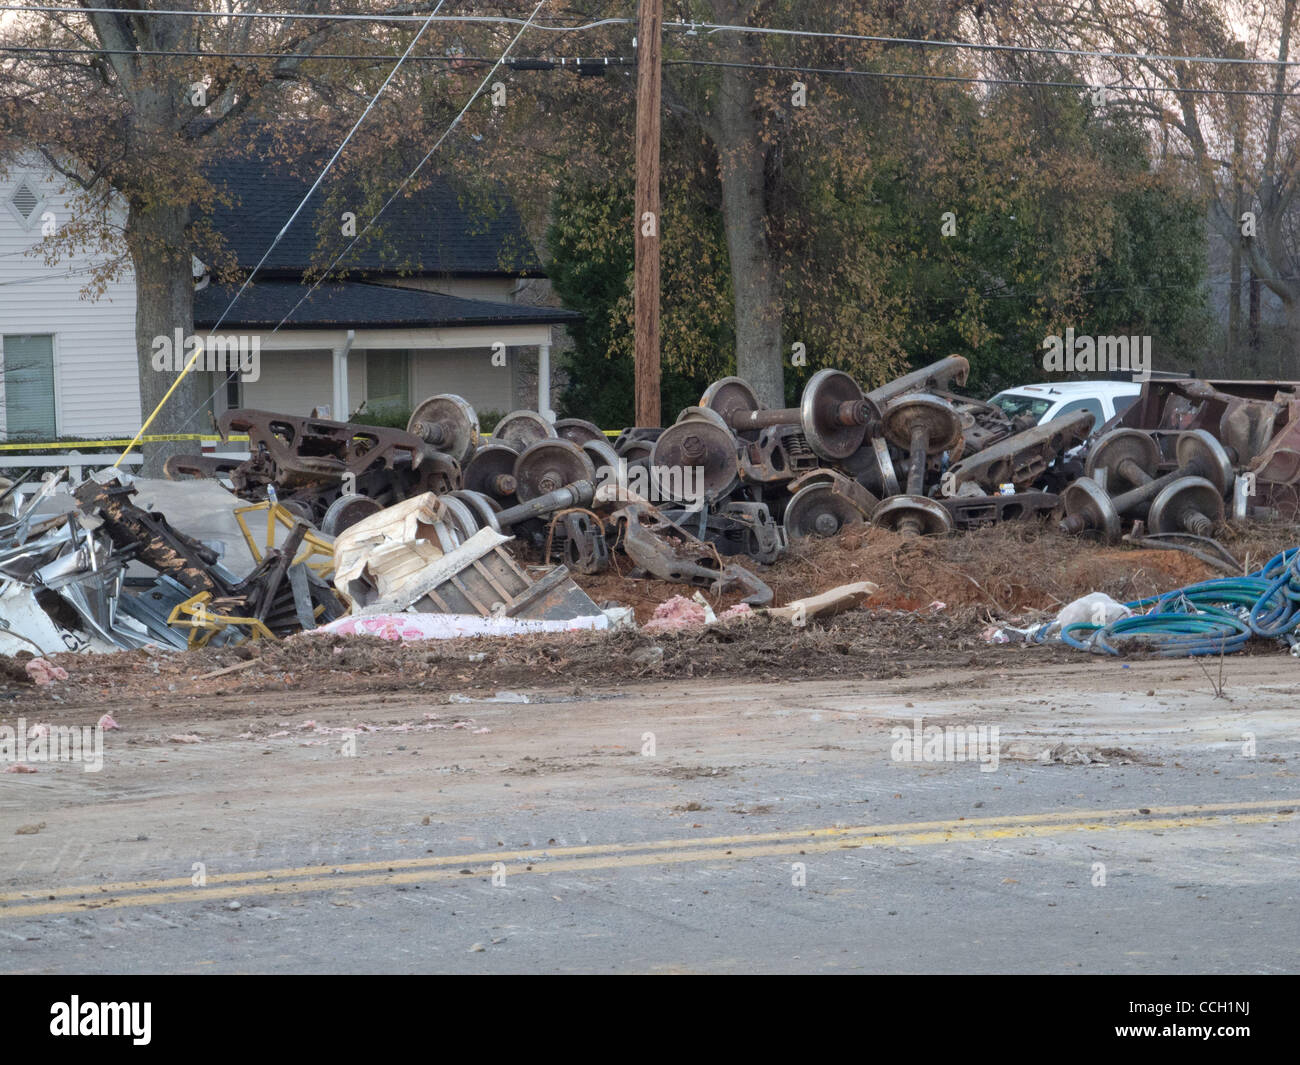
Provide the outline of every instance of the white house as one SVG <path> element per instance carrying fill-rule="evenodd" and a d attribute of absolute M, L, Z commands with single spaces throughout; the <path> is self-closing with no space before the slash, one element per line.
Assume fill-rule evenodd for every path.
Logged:
<path fill-rule="evenodd" d="M 332 277 L 312 291 L 302 275 L 330 259 L 349 242 L 335 212 L 340 194 L 324 185 L 238 299 L 236 286 L 197 281 L 193 330 L 211 343 L 213 326 L 223 340 L 241 339 L 261 353 L 256 376 L 207 371 L 212 415 L 237 405 L 303 415 L 324 407 L 337 419 L 358 412 L 407 412 L 425 396 L 443 391 L 460 394 L 481 411 L 550 406 L 549 353 L 555 327 L 579 316 L 535 302 L 542 269 L 512 205 L 503 200 L 471 200 L 445 180 L 436 178 L 423 190 L 393 202 L 374 231 L 356 245 Z M 36 154 L 8 162 L 0 180 L 0 436 L 11 442 L 131 436 L 141 424 L 135 337 L 135 291 L 129 276 L 94 299 L 80 296 L 95 259 L 84 254 L 47 266 L 40 252 L 44 232 L 70 218 L 72 198 Z M 249 157 L 221 164 L 209 177 L 229 197 L 213 213 L 212 224 L 242 272 L 260 260 L 321 169 L 314 159 L 292 167 Z M 192 431 L 210 431 L 209 411 L 202 411 Z"/>
<path fill-rule="evenodd" d="M 0 375 L 0 433 L 10 439 L 49 440 L 60 437 L 103 437 L 134 433 L 142 422 L 135 354 L 135 288 L 129 279 L 111 285 L 99 299 L 92 301 L 78 298 L 88 276 L 91 257 L 83 254 L 47 267 L 41 254 L 29 254 L 43 243 L 42 229 L 69 219 L 69 197 L 61 192 L 62 180 L 54 177 L 35 155 L 11 161 L 0 178 Z"/>

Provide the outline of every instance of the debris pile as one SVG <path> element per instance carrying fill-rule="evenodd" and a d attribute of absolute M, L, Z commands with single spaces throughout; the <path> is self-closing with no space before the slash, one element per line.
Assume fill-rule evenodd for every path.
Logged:
<path fill-rule="evenodd" d="M 1013 518 L 1026 518 L 1050 512 L 1058 502 L 1054 493 L 1070 476 L 1060 460 L 1086 439 L 1092 428 L 1092 415 L 1082 411 L 1040 427 L 1009 417 L 998 407 L 958 395 L 950 389 L 965 383 L 969 369 L 966 359 L 954 355 L 865 393 L 846 372 L 824 368 L 809 379 L 798 408 L 768 410 L 742 378 L 728 377 L 709 385 L 698 406 L 688 408 L 654 440 L 648 462 L 661 483 L 673 483 L 663 472 L 692 467 L 702 468 L 703 502 L 715 510 L 702 534 L 721 549 L 770 562 L 780 540 L 834 536 L 846 527 L 867 522 L 909 535 L 932 535 Z M 761 531 L 778 522 L 779 533 L 765 540 Z M 627 432 L 642 440 L 648 430 Z"/>
<path fill-rule="evenodd" d="M 1300 507 L 1300 382 L 1239 382 L 1168 379 L 1146 381 L 1139 399 L 1105 426 L 1095 426 L 1088 411 L 1075 411 L 1040 425 L 951 391 L 966 381 L 968 363 L 954 355 L 865 394 L 846 373 L 823 369 L 810 379 L 798 408 L 767 410 L 742 379 L 719 380 L 667 430 L 627 429 L 619 439 L 627 454 L 653 437 L 647 460 L 660 485 L 673 485 L 672 470 L 699 467 L 707 516 L 700 521 L 701 536 L 726 553 L 744 553 L 764 563 L 774 555 L 773 540 L 832 536 L 864 522 L 910 535 L 941 535 L 976 526 L 1061 513 L 1061 530 L 1114 542 L 1129 528 L 1130 540 L 1206 541 L 1227 522 L 1256 518 L 1296 518 Z M 761 533 L 775 521 L 776 537 Z"/>
<path fill-rule="evenodd" d="M 201 456 L 173 457 L 168 476 L 223 476 L 243 499 L 276 502 L 326 535 L 339 535 L 392 506 L 427 496 L 446 544 L 416 535 L 356 568 L 351 560 L 340 593 L 385 598 L 384 609 L 408 609 L 416 600 L 391 601 L 382 568 L 414 573 L 487 530 L 547 565 L 557 558 L 569 571 L 593 575 L 616 566 L 625 576 L 654 578 L 704 589 L 715 595 L 738 592 L 751 608 L 771 605 L 771 590 L 739 557 L 767 566 L 783 555 L 791 538 L 833 536 L 846 527 L 870 522 L 908 534 L 929 534 L 1050 512 L 1069 476 L 1063 455 L 1087 439 L 1092 417 L 1082 412 L 1042 428 L 1011 420 L 1001 409 L 950 392 L 966 380 L 968 362 L 954 355 L 865 394 L 848 374 L 828 368 L 812 376 L 797 409 L 768 410 L 740 378 L 719 380 L 671 426 L 625 428 L 611 444 L 602 430 L 580 418 L 552 422 L 530 410 L 506 415 L 484 442 L 473 407 L 456 395 L 434 395 L 417 406 L 404 431 L 249 410 L 229 411 L 219 420 L 222 431 L 248 433 L 250 457 L 242 462 Z M 450 602 L 434 588 L 426 609 L 482 615 L 486 600 Z M 500 540 L 479 539 L 495 566 L 508 568 Z"/>
<path fill-rule="evenodd" d="M 705 588 L 716 595 L 738 589 L 752 607 L 770 604 L 772 592 L 750 569 L 724 561 L 722 555 L 744 553 L 760 562 L 771 562 L 784 550 L 784 537 L 764 505 L 739 501 L 725 512 L 694 503 L 679 490 L 660 496 L 663 506 L 650 502 L 660 487 L 654 477 L 644 480 L 645 494 L 632 488 L 628 471 L 648 469 L 654 433 L 629 430 L 612 446 L 599 428 L 577 418 L 551 422 L 533 411 L 517 410 L 500 420 L 489 443 L 482 441 L 476 414 L 462 397 L 438 394 L 423 401 L 412 414 L 406 431 L 243 410 L 227 412 L 220 420 L 221 431 L 248 433 L 250 457 L 241 462 L 198 455 L 170 458 L 166 468 L 169 477 L 212 476 L 227 478 L 236 494 L 248 500 L 274 501 L 327 535 L 343 535 L 362 522 L 396 505 L 424 497 L 437 513 L 425 524 L 442 539 L 408 535 L 406 549 L 384 548 L 382 557 L 365 563 L 369 568 L 414 567 L 418 558 L 430 564 L 482 532 L 494 534 L 474 541 L 485 553 L 472 559 L 475 570 L 494 567 L 502 573 L 516 565 L 499 544 L 512 539 L 549 565 L 553 557 L 561 562 L 564 576 L 542 578 L 537 596 L 551 595 L 571 570 L 589 575 L 609 568 L 615 547 L 632 561 L 630 576 L 648 576 Z M 513 602 L 513 594 L 458 603 L 466 612 L 482 614 L 484 606 Z M 350 561 L 344 591 L 360 576 Z M 386 602 L 383 607 L 403 609 L 411 605 Z M 435 607 L 443 596 L 431 587 Z"/>
<path fill-rule="evenodd" d="M 163 514 L 138 507 L 132 499 L 137 490 L 113 471 L 86 480 L 72 492 L 73 509 L 40 516 L 40 506 L 50 500 L 65 477 L 62 471 L 48 475 L 23 507 L 0 519 L 0 648 L 11 654 L 24 650 L 42 655 L 68 651 L 133 649 L 149 645 L 177 648 L 283 636 L 340 616 L 349 609 L 346 600 L 312 568 L 311 557 L 331 554 L 331 546 L 312 533 L 308 524 L 269 504 L 240 508 L 243 512 L 263 510 L 290 530 L 281 547 L 255 551 L 256 567 L 241 579 L 223 566 L 215 549 L 176 529 Z M 240 513 L 239 519 L 251 548 L 255 544 Z M 37 680 L 57 679 L 57 673 Z"/>
<path fill-rule="evenodd" d="M 608 627 L 609 618 L 573 581 L 564 565 L 549 567 L 536 579 L 502 547 L 511 537 L 468 521 L 454 499 L 426 492 L 359 518 L 336 540 L 313 529 L 310 521 L 274 499 L 231 508 L 255 565 L 242 578 L 221 563 L 219 550 L 176 528 L 162 513 L 137 506 L 132 477 L 109 470 L 80 484 L 71 494 L 70 509 L 38 517 L 39 508 L 51 498 L 65 474 L 48 475 L 34 496 L 0 524 L 0 652 L 36 654 L 25 668 L 38 685 L 67 676 L 41 656 L 64 651 L 107 651 L 155 645 L 177 649 L 274 639 L 315 630 L 423 638 Z M 265 519 L 264 543 L 259 546 L 248 521 Z M 334 501 L 349 504 L 361 496 L 345 495 Z"/>
<path fill-rule="evenodd" d="M 1111 422 L 1089 450 L 1083 474 L 1063 492 L 1063 530 L 1074 533 L 1090 532 L 1106 540 L 1118 539 L 1126 523 L 1133 526 L 1131 537 L 1208 537 L 1227 521 L 1285 518 L 1292 521 L 1300 511 L 1300 382 L 1166 379 L 1145 382 L 1140 398 Z"/>
<path fill-rule="evenodd" d="M 1300 460 L 1286 461 L 1300 403 L 1298 384 L 1148 381 L 1141 398 L 1105 433 L 1083 409 L 1041 425 L 954 392 L 968 379 L 968 362 L 953 355 L 867 392 L 842 370 L 823 369 L 811 377 L 796 408 L 768 410 L 745 381 L 732 376 L 715 382 L 668 427 L 624 428 L 612 444 L 597 426 L 577 418 L 552 423 L 534 411 L 507 414 L 485 442 L 472 406 L 456 395 L 432 395 L 413 412 L 405 432 L 250 411 L 228 412 L 221 427 L 250 433 L 250 458 L 241 464 L 198 457 L 172 460 L 172 473 L 224 472 L 236 492 L 250 499 L 275 498 L 333 535 L 401 500 L 428 493 L 436 499 L 451 537 L 459 542 L 490 528 L 547 565 L 556 557 L 571 571 L 591 575 L 607 570 L 696 586 L 716 594 L 739 591 L 753 608 L 771 604 L 772 591 L 739 557 L 767 566 L 782 556 L 791 540 L 833 537 L 850 527 L 870 524 L 908 535 L 938 535 L 999 522 L 1060 515 L 1062 530 L 1113 540 L 1133 521 L 1132 539 L 1176 539 L 1187 549 L 1195 537 L 1208 538 L 1228 517 L 1275 514 L 1300 473 Z M 1247 504 L 1258 481 L 1265 506 Z M 617 563 L 619 553 L 632 563 L 628 572 Z"/>
<path fill-rule="evenodd" d="M 317 630 L 406 638 L 606 627 L 627 619 L 595 603 L 572 578 L 609 571 L 692 586 L 801 623 L 806 613 L 862 602 L 842 588 L 774 609 L 772 589 L 751 569 L 778 561 L 793 540 L 830 537 L 869 524 L 910 538 L 1056 514 L 1061 531 L 1100 538 L 1179 547 L 1237 573 L 1213 534 L 1228 520 L 1296 515 L 1300 462 L 1300 383 L 1167 380 L 1147 382 L 1138 401 L 1102 428 L 1083 410 L 1041 425 L 954 392 L 968 378 L 967 360 L 953 355 L 866 393 L 844 372 L 829 368 L 812 375 L 796 408 L 770 409 L 736 376 L 716 381 L 668 427 L 627 427 L 612 441 L 590 422 L 515 410 L 484 440 L 473 406 L 456 395 L 434 395 L 417 406 L 404 430 L 251 410 L 228 411 L 219 421 L 222 433 L 247 433 L 249 456 L 243 460 L 197 455 L 169 459 L 168 478 L 218 480 L 247 503 L 232 509 L 255 564 L 241 577 L 223 565 L 218 551 L 133 501 L 133 479 L 109 470 L 74 489 L 75 509 L 37 518 L 63 476 L 50 474 L 21 509 L 12 484 L 0 498 L 0 648 L 43 655 L 65 650 L 218 645 Z M 698 593 L 665 605 L 655 624 L 668 628 L 716 621 Z M 259 547 L 246 520 L 255 513 L 266 520 L 266 537 Z M 1116 636 L 1133 620 L 1106 617 Z"/>

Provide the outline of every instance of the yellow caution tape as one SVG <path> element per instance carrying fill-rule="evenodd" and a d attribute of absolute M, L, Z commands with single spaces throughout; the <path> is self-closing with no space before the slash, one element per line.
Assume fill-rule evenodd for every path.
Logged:
<path fill-rule="evenodd" d="M 145 420 L 141 428 L 127 444 L 126 448 L 114 463 L 112 468 L 117 468 L 135 446 L 143 441 L 150 426 L 176 389 L 198 361 L 200 356 L 204 351 L 204 347 L 199 344 L 177 377 L 172 383 L 149 416 Z"/>
<path fill-rule="evenodd" d="M 95 439 L 14 443 L 0 443 L 0 451 L 28 451 L 82 448 L 102 448 L 121 447 L 143 443 L 190 441 L 215 442 L 246 442 L 250 438 L 245 434 L 234 434 L 224 439 L 217 434 L 152 434 L 137 438 Z M 606 437 L 619 437 L 621 430 L 601 430 Z M 491 438 L 492 434 L 484 432 L 483 437 Z"/>
<path fill-rule="evenodd" d="M 132 444 L 132 438 L 117 439 L 31 442 L 25 443 L 8 443 L 0 444 L 0 451 L 19 451 L 52 450 L 80 448 L 104 448 L 124 446 Z M 141 437 L 139 442 L 146 443 L 182 441 L 227 442 L 248 441 L 247 435 L 232 435 L 224 440 L 221 436 L 210 434 L 158 434 Z"/>

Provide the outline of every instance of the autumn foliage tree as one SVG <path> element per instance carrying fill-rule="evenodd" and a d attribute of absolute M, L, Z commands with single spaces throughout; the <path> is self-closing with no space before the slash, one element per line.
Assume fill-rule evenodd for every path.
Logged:
<path fill-rule="evenodd" d="M 356 35 L 354 22 L 239 18 L 219 3 L 197 5 L 193 14 L 139 14 L 137 8 L 175 9 L 173 4 L 147 0 L 97 0 L 62 12 L 21 14 L 5 26 L 0 57 L 0 155 L 34 151 L 78 193 L 75 214 L 38 248 L 49 262 L 77 247 L 103 251 L 98 272 L 90 278 L 90 290 L 126 268 L 133 272 L 137 291 L 136 332 L 142 410 L 147 415 L 175 382 L 175 372 L 157 372 L 150 363 L 153 337 L 193 332 L 193 253 L 214 246 L 213 234 L 202 232 L 201 220 L 217 195 L 206 176 L 214 162 L 248 148 L 250 130 L 260 119 L 317 119 L 329 136 L 342 114 L 359 114 L 371 86 L 393 65 L 392 53 L 414 33 L 378 30 L 365 37 L 377 59 L 340 64 L 312 59 L 333 44 L 347 45 Z M 197 372 L 184 379 L 150 430 L 157 434 L 195 427 L 190 415 L 207 404 L 211 383 Z M 327 13 L 330 7 L 310 0 L 241 4 L 240 11 Z M 168 453 L 191 445 L 146 447 L 146 471 L 155 473 Z M 287 137 L 286 152 L 303 146 Z"/>
<path fill-rule="evenodd" d="M 957 351 L 972 358 L 984 383 L 1016 374 L 1045 334 L 1068 322 L 1183 328 L 1192 309 L 1174 289 L 1195 290 L 1200 249 L 1186 210 L 1187 175 L 1163 157 L 1153 166 L 1150 139 L 1115 147 L 1133 130 L 1122 112 L 1092 107 L 1086 91 L 1010 83 L 1083 79 L 1070 59 L 920 47 L 916 39 L 1096 37 L 1102 26 L 1032 20 L 1012 6 L 917 0 L 857 0 L 814 6 L 788 0 L 668 0 L 664 48 L 664 359 L 670 412 L 701 379 L 738 371 L 770 405 L 783 405 L 814 369 L 839 365 L 873 386 L 913 364 Z M 24 17 L 8 38 L 39 50 L 0 58 L 0 114 L 9 143 L 36 149 L 85 194 L 86 211 L 45 250 L 96 239 L 122 244 L 138 281 L 137 335 L 146 413 L 173 381 L 147 366 L 150 338 L 192 326 L 191 252 L 214 241 L 197 229 L 217 193 L 205 180 L 207 165 L 273 130 L 282 153 L 332 151 L 366 105 L 418 27 L 352 22 L 78 12 Z M 625 365 L 630 347 L 630 288 L 635 60 L 632 1 L 569 0 L 542 13 L 566 32 L 529 30 L 515 54 L 530 60 L 502 66 L 428 169 L 455 173 L 468 192 L 506 188 L 525 212 L 539 247 L 549 234 L 558 289 L 589 320 L 578 340 L 587 357 Z M 447 128 L 518 30 L 518 21 L 434 25 L 377 103 L 338 166 L 366 179 L 361 218 L 380 206 Z M 164 433 L 206 400 L 206 382 L 195 379 L 180 390 L 154 428 Z M 324 4 L 285 0 L 276 11 L 381 11 L 378 0 Z M 1129 15 L 1107 2 L 1091 6 L 1136 36 L 1152 29 L 1148 15 Z M 526 15 L 534 5 L 467 3 L 455 7 L 460 16 Z M 1158 265 L 1165 271 L 1143 302 L 1115 298 Z M 320 265 L 333 262 L 338 234 L 321 232 Z M 1289 136 L 1278 134 L 1273 169 L 1292 159 Z M 1159 232 L 1159 255 L 1143 259 L 1142 243 Z M 1274 182 L 1271 193 L 1284 213 L 1289 186 Z M 586 57 L 582 73 L 547 59 Z M 331 61 L 330 52 L 370 54 L 370 60 Z M 125 226 L 113 231 L 112 205 L 125 205 Z M 584 386 L 618 388 L 619 371 Z M 745 26 L 797 29 L 795 34 L 758 34 Z M 1147 230 L 1139 213 L 1162 209 Z"/>
<path fill-rule="evenodd" d="M 1086 89 L 978 82 L 991 71 L 969 55 L 886 44 L 701 32 L 670 35 L 665 52 L 665 199 L 664 258 L 673 262 L 673 247 L 699 249 L 688 269 L 664 278 L 665 366 L 695 375 L 723 360 L 773 403 L 791 402 L 808 374 L 825 365 L 841 366 L 873 385 L 914 364 L 958 352 L 972 359 L 977 387 L 990 388 L 1041 374 L 1041 340 L 1068 327 L 1099 332 L 1155 332 L 1158 349 L 1177 354 L 1200 310 L 1205 245 L 1196 207 L 1186 188 L 1151 166 L 1148 140 L 1133 119 L 1095 104 Z M 570 282 L 592 275 L 578 259 L 589 254 L 608 266 L 584 295 L 561 289 L 591 320 L 582 343 L 601 337 L 608 358 L 623 359 L 631 320 L 626 257 L 603 252 L 629 244 L 634 220 L 625 183 L 632 167 L 628 120 L 632 79 L 624 71 L 601 78 L 511 82 L 524 102 L 483 127 L 507 176 L 516 171 L 537 191 L 556 187 L 535 178 L 554 163 L 566 196 L 546 205 L 561 233 L 553 272 Z M 824 32 L 914 38 L 960 34 L 967 8 L 857 3 L 812 11 L 775 5 L 679 5 L 679 19 L 734 18 Z M 712 311 L 726 288 L 733 331 L 679 330 L 689 308 Z M 758 158 L 729 141 L 737 123 L 747 129 Z"/>
<path fill-rule="evenodd" d="M 1295 347 L 1300 338 L 1300 88 L 1296 43 L 1300 25 L 1297 0 L 1160 0 L 1136 6 L 1127 0 L 1096 0 L 1080 7 L 1055 4 L 1028 5 L 1001 0 L 988 4 L 984 19 L 968 27 L 986 39 L 1093 53 L 1070 58 L 1070 70 L 1105 90 L 1106 108 L 1140 123 L 1162 170 L 1199 198 L 1207 222 L 1233 252 L 1229 327 L 1235 334 L 1242 300 L 1242 271 L 1278 299 L 1285 313 L 1288 357 L 1274 372 L 1295 373 Z M 1050 60 L 1041 55 L 1000 56 L 998 64 L 1002 70 L 1038 71 Z M 1258 328 L 1259 303 L 1257 290 L 1250 309 Z"/>

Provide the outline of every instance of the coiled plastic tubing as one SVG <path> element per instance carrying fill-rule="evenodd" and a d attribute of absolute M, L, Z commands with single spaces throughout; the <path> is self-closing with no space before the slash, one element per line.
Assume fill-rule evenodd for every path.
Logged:
<path fill-rule="evenodd" d="M 1300 626 L 1300 546 L 1279 553 L 1260 569 L 1246 576 L 1209 580 L 1124 605 L 1131 609 L 1152 608 L 1103 626 L 1078 622 L 1062 628 L 1061 639 L 1071 647 L 1119 656 L 1125 649 L 1144 650 L 1167 658 L 1239 652 L 1252 638 L 1286 638 Z"/>

